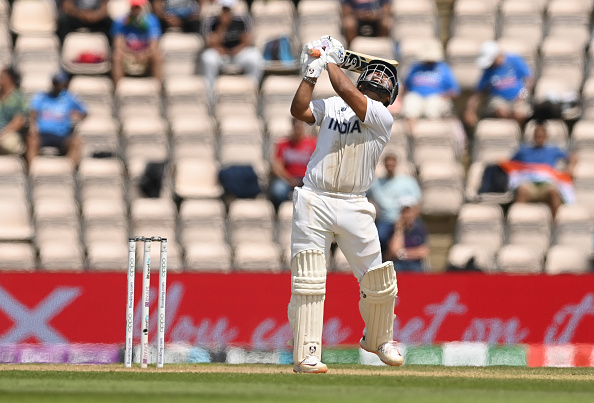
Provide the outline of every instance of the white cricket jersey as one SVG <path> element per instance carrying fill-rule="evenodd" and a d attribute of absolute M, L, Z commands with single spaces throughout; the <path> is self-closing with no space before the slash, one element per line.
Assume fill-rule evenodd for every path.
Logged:
<path fill-rule="evenodd" d="M 376 167 L 382 152 L 391 135 L 391 129 L 393 122 L 393 118 L 391 114 L 383 104 L 367 97 L 367 109 L 365 121 L 361 122 L 349 105 L 341 98 L 337 96 L 326 99 L 313 101 L 309 105 L 316 120 L 315 124 L 320 126 L 316 148 L 309 161 L 304 179 L 304 185 L 323 191 L 360 194 L 366 192 L 371 185 Z"/>

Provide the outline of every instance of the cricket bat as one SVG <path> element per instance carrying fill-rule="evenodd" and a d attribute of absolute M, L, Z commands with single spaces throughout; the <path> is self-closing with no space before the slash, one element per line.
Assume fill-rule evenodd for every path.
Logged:
<path fill-rule="evenodd" d="M 377 57 L 345 49 L 345 55 L 344 62 L 339 66 L 343 69 L 359 73 L 361 73 L 371 60 L 381 60 L 388 63 L 393 65 L 395 68 L 399 65 L 398 61 L 394 60 Z M 313 57 L 319 57 L 321 54 L 320 49 L 308 49 L 308 54 Z"/>

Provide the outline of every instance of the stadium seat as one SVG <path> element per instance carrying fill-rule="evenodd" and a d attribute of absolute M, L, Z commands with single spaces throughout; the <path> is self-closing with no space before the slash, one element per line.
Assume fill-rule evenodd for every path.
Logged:
<path fill-rule="evenodd" d="M 24 35 L 28 34 L 35 35 L 45 35 L 55 33 L 57 26 L 57 10 L 55 2 L 32 0 L 16 0 L 12 3 L 9 24 L 10 30 L 17 35 Z"/>
<path fill-rule="evenodd" d="M 37 267 L 35 248 L 30 243 L 18 242 L 20 243 L 8 242 L 0 242 L 0 271 L 6 270 L 29 271 L 34 271 Z"/>
<path fill-rule="evenodd" d="M 59 199 L 52 199 L 48 198 L 40 200 L 35 203 L 33 216 L 36 228 L 43 226 L 64 225 L 70 225 L 75 226 L 79 225 L 79 206 L 74 199 L 67 199 L 63 200 Z"/>
<path fill-rule="evenodd" d="M 175 228 L 177 218 L 176 207 L 172 200 L 161 198 L 153 199 L 146 198 L 142 199 L 138 199 L 131 202 L 130 213 L 131 224 L 134 226 L 145 224 L 157 224 L 163 226 L 163 228 Z M 146 234 L 142 236 L 163 236 L 156 234 Z"/>
<path fill-rule="evenodd" d="M 135 105 L 143 105 L 148 107 L 157 106 L 160 108 L 161 104 L 161 84 L 156 78 L 150 77 L 145 78 L 129 77 L 123 77 L 117 84 L 115 88 L 115 95 L 118 107 L 120 107 L 132 104 Z"/>
<path fill-rule="evenodd" d="M 101 244 L 126 245 L 129 238 L 128 224 L 127 221 L 120 223 L 113 221 L 107 221 L 91 220 L 84 223 L 83 231 L 85 244 L 87 248 L 94 244 Z"/>
<path fill-rule="evenodd" d="M 235 244 L 233 258 L 233 266 L 235 271 L 254 271 L 277 272 L 282 270 L 280 249 L 278 245 L 272 241 L 265 242 L 255 241 L 245 241 Z"/>
<path fill-rule="evenodd" d="M 0 227 L 0 241 L 27 241 L 31 240 L 34 234 L 34 229 L 28 203 L 21 199 L 4 198 L 0 198 L 0 221 L 2 224 Z"/>
<path fill-rule="evenodd" d="M 578 160 L 574 169 L 573 176 L 573 181 L 577 204 L 584 206 L 590 211 L 590 214 L 594 216 L 594 163 L 589 161 L 582 161 Z"/>
<path fill-rule="evenodd" d="M 561 205 L 557 212 L 554 223 L 554 243 L 557 245 L 563 245 L 577 247 L 590 254 L 593 252 L 593 242 L 594 220 L 590 212 L 586 206 L 576 205 Z"/>
<path fill-rule="evenodd" d="M 189 116 L 180 116 L 173 120 L 170 120 L 171 126 L 171 142 L 173 150 L 173 159 L 177 160 L 185 158 L 204 158 L 211 159 L 216 157 L 217 135 L 214 121 L 210 118 L 202 118 L 199 116 Z"/>
<path fill-rule="evenodd" d="M 49 271 L 81 271 L 85 268 L 84 253 L 81 244 L 68 244 L 63 242 L 62 240 L 57 239 L 40 245 L 39 248 L 40 263 L 41 269 Z"/>
<path fill-rule="evenodd" d="M 480 47 L 483 42 L 477 39 L 463 37 L 453 37 L 448 42 L 446 48 L 446 58 L 451 68 L 458 83 L 462 90 L 470 90 L 475 88 L 481 76 L 481 71 L 476 62 L 480 52 Z"/>
<path fill-rule="evenodd" d="M 182 201 L 180 208 L 178 229 L 179 229 L 182 244 L 185 250 L 194 242 L 207 242 L 212 241 L 225 242 L 226 238 L 225 204 L 219 199 L 187 199 Z"/>
<path fill-rule="evenodd" d="M 248 75 L 236 75 L 232 76 L 228 75 L 222 75 L 217 78 L 215 85 L 215 104 L 222 103 L 248 104 L 257 105 L 258 103 L 258 90 L 255 82 Z"/>
<path fill-rule="evenodd" d="M 83 144 L 82 156 L 85 158 L 100 154 L 105 155 L 110 155 L 114 157 L 123 157 L 120 145 L 120 126 L 118 121 L 111 116 L 95 114 L 91 114 L 84 119 L 75 127 L 74 132 L 81 137 Z"/>
<path fill-rule="evenodd" d="M 479 245 L 461 244 L 453 244 L 448 253 L 448 258 L 447 263 L 449 268 L 463 270 L 478 270 L 490 273 L 495 271 L 495 251 L 483 248 Z"/>
<path fill-rule="evenodd" d="M 261 180 L 265 180 L 265 176 L 269 173 L 268 167 L 269 165 L 263 155 L 262 147 L 260 144 L 250 143 L 241 144 L 239 143 L 227 143 L 229 144 L 222 145 L 220 149 L 219 160 L 222 168 L 233 165 L 252 165 Z"/>
<path fill-rule="evenodd" d="M 263 124 L 259 118 L 255 115 L 251 118 L 247 116 L 235 117 L 230 114 L 227 118 L 219 122 L 219 139 L 221 147 L 231 144 L 256 144 L 261 145 L 264 140 L 264 129 Z"/>
<path fill-rule="evenodd" d="M 32 73 L 36 73 L 53 74 L 60 69 L 59 53 L 60 45 L 58 38 L 54 34 L 42 35 L 44 36 L 34 35 L 19 35 L 15 41 L 14 52 L 14 58 L 16 66 L 21 74 Z"/>
<path fill-rule="evenodd" d="M 159 45 L 164 62 L 163 65 L 163 73 L 165 78 L 174 77 L 191 77 L 196 74 L 196 70 L 198 55 L 204 47 L 204 42 L 202 36 L 192 33 L 174 32 L 166 31 L 159 40 Z"/>
<path fill-rule="evenodd" d="M 87 245 L 87 265 L 90 270 L 106 271 L 110 270 L 126 272 L 127 268 L 127 250 L 128 250 L 126 242 L 94 242 Z"/>
<path fill-rule="evenodd" d="M 109 17 L 113 20 L 116 20 L 122 17 L 130 11 L 130 4 L 129 0 L 108 0 L 107 4 Z"/>
<path fill-rule="evenodd" d="M 274 239 L 274 209 L 271 202 L 266 199 L 237 199 L 230 203 L 227 219 L 228 223 L 229 237 L 231 245 L 235 246 L 243 242 L 272 242 Z"/>
<path fill-rule="evenodd" d="M 423 195 L 422 206 L 422 213 L 432 215 L 456 215 L 458 212 L 463 202 L 463 170 L 461 165 L 457 163 L 435 162 L 425 162 L 419 169 L 419 180 Z"/>
<path fill-rule="evenodd" d="M 94 198 L 83 202 L 81 207 L 82 213 L 83 227 L 85 228 L 100 225 L 105 226 L 109 225 L 120 226 L 127 225 L 128 219 L 128 214 L 126 205 L 123 198 L 113 199 L 106 198 L 102 199 Z"/>
<path fill-rule="evenodd" d="M 382 55 L 383 58 L 388 59 L 395 59 L 394 46 L 392 38 L 386 37 L 372 37 L 356 36 L 351 43 L 350 49 L 357 52 L 374 55 Z"/>
<path fill-rule="evenodd" d="M 230 246 L 225 242 L 193 242 L 186 245 L 186 271 L 228 272 L 231 271 L 232 265 L 232 254 Z"/>
<path fill-rule="evenodd" d="M 573 102 L 578 103 L 579 93 L 579 88 L 578 79 L 574 79 L 573 77 L 569 80 L 566 79 L 566 73 L 555 75 L 548 75 L 540 77 L 536 82 L 534 89 L 533 102 L 537 104 L 546 101 L 550 101 Z M 580 113 L 579 108 L 575 108 L 575 112 L 576 117 Z M 568 120 L 574 119 L 574 117 L 567 115 Z M 570 112 L 563 111 L 564 114 Z M 577 75 L 582 75 L 582 72 Z"/>
<path fill-rule="evenodd" d="M 0 200 L 5 199 L 22 200 L 23 203 L 26 203 L 28 199 L 29 185 L 24 161 L 20 156 L 12 155 L 2 155 L 0 158 Z"/>
<path fill-rule="evenodd" d="M 547 252 L 544 270 L 545 274 L 549 274 L 552 275 L 565 273 L 574 274 L 583 274 L 591 271 L 591 265 L 589 259 L 588 253 L 581 248 L 570 245 L 554 245 Z"/>
<path fill-rule="evenodd" d="M 263 78 L 260 93 L 260 98 L 262 117 L 267 121 L 278 116 L 283 116 L 290 117 L 290 106 L 297 87 L 298 87 L 302 77 L 295 75 L 288 75 L 284 76 L 276 75 L 268 75 Z"/>
<path fill-rule="evenodd" d="M 78 96 L 84 102 L 90 116 L 97 115 L 104 117 L 112 117 L 114 110 L 113 90 L 114 92 L 113 82 L 108 77 L 100 76 L 93 76 L 75 75 L 70 80 L 68 89 L 72 93 Z"/>
<path fill-rule="evenodd" d="M 441 161 L 451 163 L 457 161 L 457 154 L 455 144 L 453 131 L 449 120 L 434 120 L 422 119 L 417 122 L 411 136 L 412 140 L 412 160 L 418 166 L 426 162 L 436 162 Z"/>
<path fill-rule="evenodd" d="M 546 21 L 547 33 L 548 37 L 562 37 L 569 38 L 583 50 L 590 38 L 590 27 L 592 7 L 593 5 L 591 1 L 570 0 L 550 0 L 547 6 Z"/>
<path fill-rule="evenodd" d="M 475 129 L 472 154 L 472 162 L 493 163 L 511 158 L 512 154 L 518 147 L 520 142 L 521 132 L 520 127 L 516 121 L 512 119 L 493 119 L 488 118 L 480 120 Z"/>
<path fill-rule="evenodd" d="M 472 0 L 457 0 L 454 4 L 454 8 L 450 26 L 451 26 L 450 32 L 452 36 L 477 38 L 485 41 L 494 39 L 495 37 L 497 12 L 495 3 L 490 1 L 480 2 Z"/>
<path fill-rule="evenodd" d="M 290 249 L 293 215 L 293 202 L 290 200 L 286 200 L 280 204 L 277 214 L 277 237 L 278 242 L 282 247 L 286 249 Z"/>
<path fill-rule="evenodd" d="M 583 161 L 594 162 L 594 120 L 586 120 L 582 119 L 577 121 L 573 127 L 571 137 L 571 150 L 577 157 L 578 161 Z"/>
<path fill-rule="evenodd" d="M 108 73 L 111 69 L 111 50 L 107 36 L 101 32 L 70 32 L 65 36 L 62 48 L 61 61 L 62 66 L 68 73 L 73 74 L 100 75 Z"/>
<path fill-rule="evenodd" d="M 222 188 L 218 181 L 218 174 L 220 166 L 216 160 L 210 159 L 183 158 L 176 160 L 173 175 L 174 187 L 174 191 L 177 196 L 183 199 L 210 198 L 220 197 L 222 194 Z"/>
<path fill-rule="evenodd" d="M 499 251 L 496 258 L 499 271 L 504 273 L 525 274 L 538 274 L 543 272 L 543 255 L 539 252 L 525 245 L 504 245 Z"/>
<path fill-rule="evenodd" d="M 500 5 L 499 30 L 499 36 L 513 38 L 529 44 L 533 46 L 538 47 L 542 39 L 544 28 L 543 8 L 544 4 L 541 4 L 537 1 L 529 1 L 503 0 Z"/>
<path fill-rule="evenodd" d="M 540 50 L 540 78 L 552 76 L 553 77 L 562 79 L 568 83 L 575 91 L 579 91 L 583 81 L 584 75 L 584 57 L 583 46 L 570 37 L 547 36 L 542 42 Z"/>
<path fill-rule="evenodd" d="M 268 118 L 265 123 L 266 127 L 266 131 L 269 140 L 269 144 L 274 144 L 281 139 L 287 137 L 291 135 L 293 131 L 293 126 L 292 119 L 289 114 L 280 116 Z"/>
<path fill-rule="evenodd" d="M 70 159 L 65 157 L 56 157 L 37 156 L 33 160 L 29 169 L 29 176 L 31 180 L 33 201 L 36 202 L 43 198 L 48 198 L 64 200 L 70 200 L 75 198 L 75 186 L 74 167 Z"/>
<path fill-rule="evenodd" d="M 394 23 L 391 35 L 395 40 L 401 40 L 411 38 L 431 38 L 435 36 L 437 32 L 438 20 L 438 14 L 436 4 L 432 1 L 426 0 L 422 1 L 418 0 L 401 0 L 399 1 L 393 1 L 391 11 L 394 18 Z"/>
<path fill-rule="evenodd" d="M 589 72 L 589 76 L 584 83 L 581 94 L 582 120 L 590 120 L 594 119 L 594 70 Z M 594 59 L 590 58 L 589 63 L 590 67 L 594 66 Z"/>
<path fill-rule="evenodd" d="M 51 87 L 51 74 L 43 72 L 30 72 L 22 75 L 20 88 L 23 92 L 27 99 L 30 101 L 35 93 L 49 91 Z"/>
<path fill-rule="evenodd" d="M 475 204 L 467 203 L 462 206 L 457 217 L 456 230 L 456 243 L 461 244 L 480 246 L 493 252 L 497 250 L 502 246 L 504 238 L 504 227 L 503 210 L 498 204 Z"/>
<path fill-rule="evenodd" d="M 544 253 L 551 243 L 552 217 L 551 210 L 547 205 L 539 203 L 515 203 L 508 209 L 507 220 L 507 228 L 508 244 L 521 245 L 532 248 L 539 253 Z"/>
<path fill-rule="evenodd" d="M 168 108 L 172 106 L 181 104 L 186 105 L 190 104 L 195 105 L 208 105 L 209 100 L 208 99 L 206 83 L 203 77 L 199 76 L 172 76 L 166 78 L 164 82 L 164 93 L 166 104 Z"/>

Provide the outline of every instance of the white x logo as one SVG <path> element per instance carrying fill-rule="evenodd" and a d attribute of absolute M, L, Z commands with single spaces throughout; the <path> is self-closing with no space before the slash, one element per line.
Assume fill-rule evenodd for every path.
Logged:
<path fill-rule="evenodd" d="M 0 310 L 4 311 L 14 322 L 14 326 L 6 333 L 0 336 L 0 343 L 17 343 L 33 336 L 43 343 L 64 343 L 68 341 L 55 329 L 49 325 L 49 321 L 66 307 L 73 300 L 81 294 L 80 288 L 74 287 L 59 287 L 55 289 L 42 301 L 35 308 L 29 309 L 23 305 L 0 286 Z"/>

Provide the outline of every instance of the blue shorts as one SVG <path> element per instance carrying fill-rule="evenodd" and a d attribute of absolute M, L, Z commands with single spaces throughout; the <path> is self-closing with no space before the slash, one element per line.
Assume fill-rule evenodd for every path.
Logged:
<path fill-rule="evenodd" d="M 41 147 L 51 147 L 59 149 L 61 154 L 65 154 L 67 150 L 66 149 L 72 135 L 64 136 L 59 136 L 54 134 L 46 133 L 40 133 Z"/>

